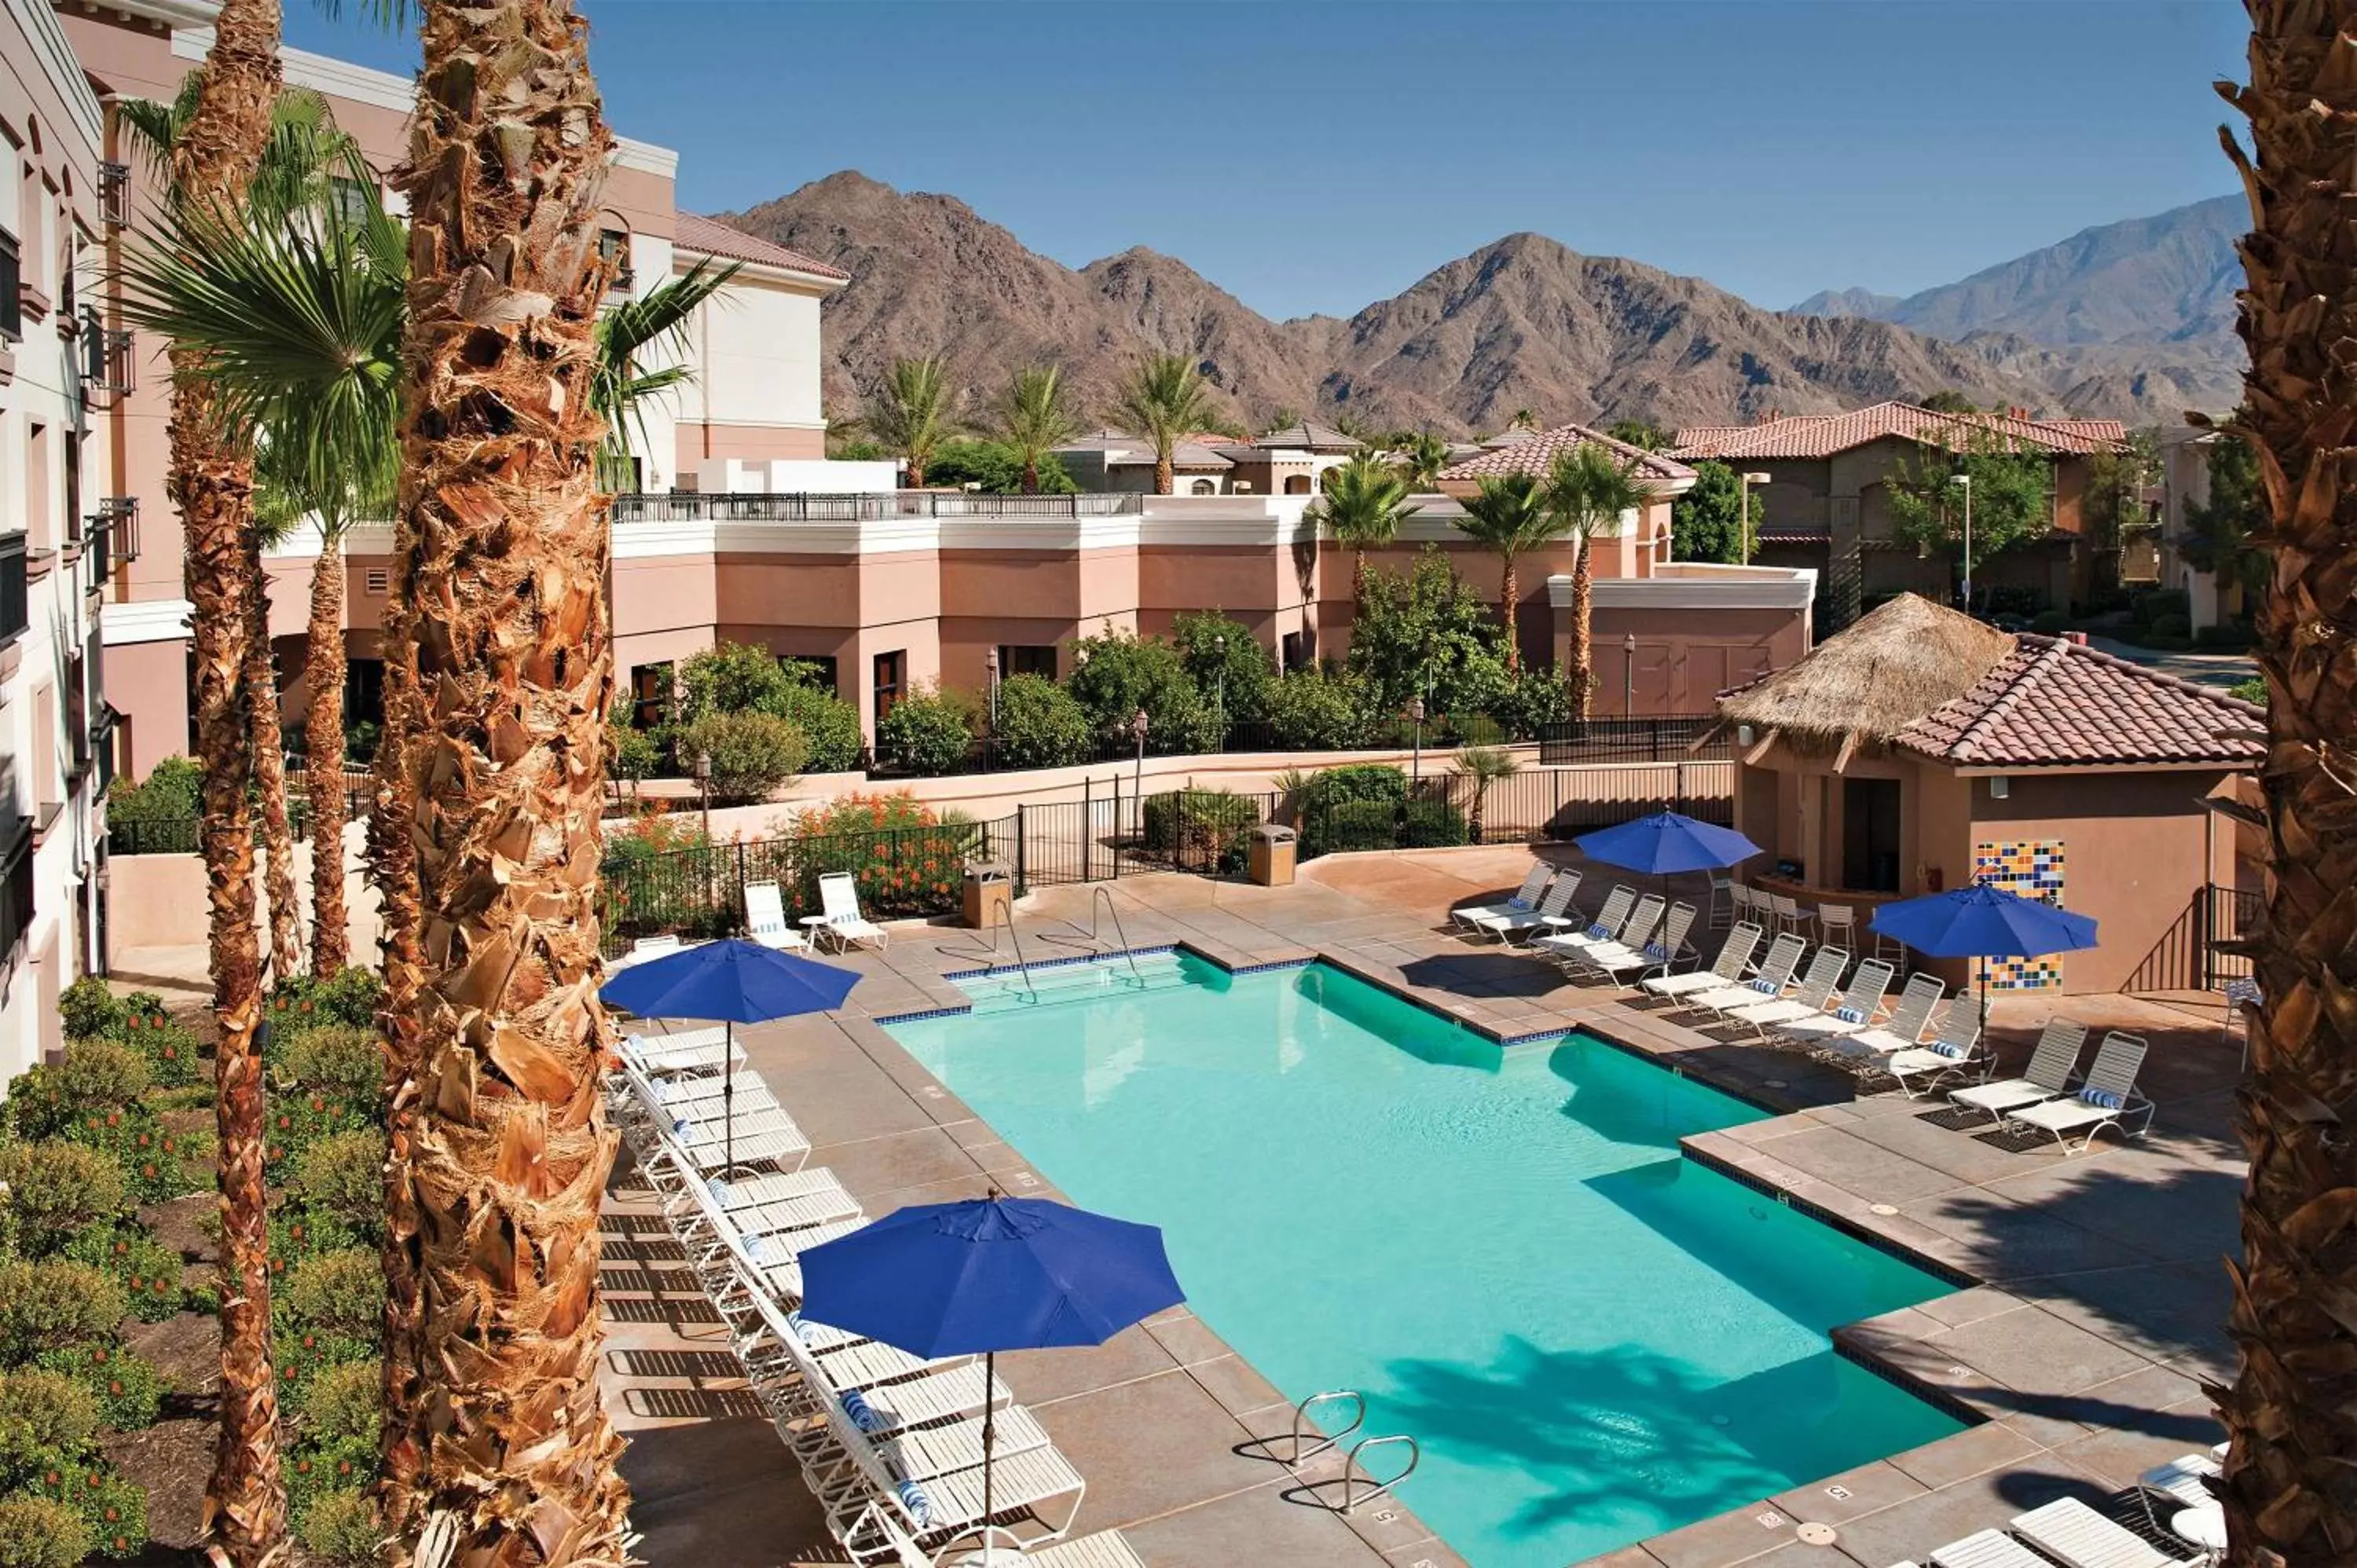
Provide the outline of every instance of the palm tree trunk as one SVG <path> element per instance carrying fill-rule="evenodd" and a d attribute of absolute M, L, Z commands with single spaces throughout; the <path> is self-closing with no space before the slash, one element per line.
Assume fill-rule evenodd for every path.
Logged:
<path fill-rule="evenodd" d="M 1038 457 L 1034 455 L 1026 456 L 1023 479 L 1024 493 L 1028 496 L 1037 496 L 1039 492 L 1039 472 Z"/>
<path fill-rule="evenodd" d="M 175 349 L 169 491 L 182 518 L 194 656 L 198 746 L 204 768 L 202 845 L 208 883 L 210 956 L 217 1022 L 216 1111 L 221 1229 L 220 1425 L 204 1513 L 210 1542 L 234 1568 L 254 1568 L 284 1553 L 286 1520 L 277 1442 L 264 1169 L 265 1121 L 259 1042 L 260 980 L 247 789 L 253 770 L 251 736 L 240 695 L 257 585 L 248 562 L 251 475 L 242 455 L 221 438 L 211 393 L 185 351 Z M 271 108 L 279 88 L 277 0 L 225 0 L 218 15 L 195 111 L 173 152 L 173 187 L 179 199 L 195 204 L 235 201 L 251 182 L 267 138 Z"/>
<path fill-rule="evenodd" d="M 415 660 L 401 738 L 425 944 L 416 989 L 404 1181 L 388 1219 L 394 1243 L 415 1259 L 417 1304 L 401 1371 L 413 1391 L 391 1441 L 387 1522 L 406 1562 L 426 1531 L 450 1537 L 441 1561 L 511 1568 L 619 1563 L 627 1547 L 627 1492 L 615 1466 L 621 1445 L 599 1402 L 598 1207 L 616 1149 L 600 1091 L 609 1027 L 598 1004 L 597 878 L 605 715 L 611 697 L 607 511 L 595 483 L 599 422 L 588 405 L 603 278 L 594 248 L 600 176 L 612 149 L 572 0 L 479 0 L 428 6 L 411 160 L 397 177 L 414 214 L 402 506 L 411 539 L 402 591 L 412 616 L 403 658 Z"/>
<path fill-rule="evenodd" d="M 2266 1564 L 2344 1562 L 2357 1538 L 2357 1319 L 2346 1306 L 2357 1283 L 2357 1015 L 2347 1000 L 2357 988 L 2357 798 L 2345 760 L 2357 752 L 2357 685 L 2352 685 L 2350 628 L 2357 622 L 2349 563 L 2357 557 L 2357 473 L 2345 434 L 2357 412 L 2357 380 L 2339 346 L 2357 330 L 2357 267 L 2344 236 L 2357 150 L 2357 81 L 2347 70 L 2350 5 L 2323 0 L 2251 0 L 2250 86 L 2227 94 L 2250 119 L 2255 167 L 2227 144 L 2252 201 L 2254 231 L 2241 245 L 2247 277 L 2239 326 L 2251 359 L 2240 428 L 2255 445 L 2272 526 L 2258 542 L 2273 553 L 2271 589 L 2258 606 L 2259 660 L 2269 687 L 2269 749 L 2262 775 L 2269 823 L 2266 904 L 2253 948 L 2265 1001 L 2251 1020 L 2249 1068 L 2237 1097 L 2249 1167 L 2229 1324 L 2240 1359 L 2233 1386 L 2212 1391 L 2232 1440 L 2222 1488 L 2231 1563 Z"/>
<path fill-rule="evenodd" d="M 1166 444 L 1157 444 L 1156 472 L 1157 493 L 1165 496 L 1173 495 L 1175 488 L 1175 466 L 1172 447 Z"/>
<path fill-rule="evenodd" d="M 313 931 L 311 973 L 322 980 L 335 976 L 348 962 L 347 914 L 344 894 L 343 687 L 346 671 L 342 626 L 345 584 L 339 529 L 323 530 L 322 547 L 313 575 L 307 641 L 307 792 L 310 811 L 313 853 L 312 885 Z"/>
<path fill-rule="evenodd" d="M 1505 662 L 1509 675 L 1518 672 L 1520 662 L 1518 637 L 1518 583 L 1516 555 L 1512 552 L 1504 552 L 1502 558 L 1501 608 L 1505 644 Z"/>
<path fill-rule="evenodd" d="M 281 983 L 299 972 L 301 958 L 300 917 L 293 872 L 294 841 L 289 817 L 279 695 L 268 623 L 267 577 L 264 570 L 258 533 L 247 529 L 246 564 L 253 584 L 247 606 L 252 626 L 244 649 L 244 691 L 252 725 L 253 770 L 260 800 L 265 855 L 264 886 L 271 928 L 271 978 Z"/>
<path fill-rule="evenodd" d="M 1570 685 L 1575 717 L 1584 720 L 1589 715 L 1593 684 L 1591 629 L 1592 579 L 1587 539 L 1583 535 L 1577 540 L 1572 580 L 1571 622 L 1566 678 Z"/>

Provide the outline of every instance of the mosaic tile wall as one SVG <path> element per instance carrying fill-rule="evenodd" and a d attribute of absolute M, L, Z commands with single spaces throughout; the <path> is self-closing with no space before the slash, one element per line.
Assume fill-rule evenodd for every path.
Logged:
<path fill-rule="evenodd" d="M 2062 840 L 1976 843 L 1974 849 L 1975 881 L 2029 897 L 2035 897 L 2062 907 L 2066 867 L 2065 845 Z M 2012 991 L 2058 987 L 2062 983 L 2061 954 L 2025 960 L 1998 960 L 1988 962 L 1988 986 L 1993 991 Z"/>

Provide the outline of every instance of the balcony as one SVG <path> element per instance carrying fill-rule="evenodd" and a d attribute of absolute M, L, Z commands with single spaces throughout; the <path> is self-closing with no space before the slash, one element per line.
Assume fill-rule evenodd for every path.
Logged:
<path fill-rule="evenodd" d="M 82 341 L 85 345 L 84 399 L 103 395 L 118 398 L 128 395 L 136 387 L 135 334 L 127 329 L 105 329 L 93 311 L 86 310 Z"/>
<path fill-rule="evenodd" d="M 942 491 L 901 491 L 845 494 L 771 493 L 711 494 L 683 492 L 616 496 L 612 517 L 617 523 L 679 521 L 724 521 L 762 523 L 836 522 L 932 518 L 1070 519 L 1142 515 L 1146 497 L 1133 493 L 1039 496 L 1005 496 Z"/>
<path fill-rule="evenodd" d="M 0 649 L 14 643 L 30 628 L 27 552 L 27 535 L 22 532 L 0 535 Z"/>
<path fill-rule="evenodd" d="M 138 501 L 136 497 L 113 497 L 102 499 L 100 510 L 86 520 L 83 533 L 84 560 L 90 564 L 89 591 L 102 592 L 113 566 L 136 560 L 139 554 Z"/>
<path fill-rule="evenodd" d="M 98 196 L 102 220 L 111 227 L 126 227 L 131 221 L 132 169 L 127 163 L 103 162 L 99 165 Z"/>

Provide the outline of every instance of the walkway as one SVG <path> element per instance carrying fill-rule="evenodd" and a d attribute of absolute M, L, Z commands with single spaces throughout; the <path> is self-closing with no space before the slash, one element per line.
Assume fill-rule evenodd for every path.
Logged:
<path fill-rule="evenodd" d="M 2090 636 L 2089 646 L 2098 650 L 2193 683 L 2224 690 L 2259 674 L 2255 660 L 2245 654 L 2190 651 L 2164 651 L 2147 649 L 2105 637 Z"/>

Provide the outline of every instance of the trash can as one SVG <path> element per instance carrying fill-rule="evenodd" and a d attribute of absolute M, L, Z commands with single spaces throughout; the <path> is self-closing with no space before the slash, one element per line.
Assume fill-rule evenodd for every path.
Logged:
<path fill-rule="evenodd" d="M 1264 822 L 1253 830 L 1248 853 L 1248 873 L 1251 882 L 1260 886 L 1289 886 L 1294 882 L 1297 850 L 1296 831 L 1291 827 Z"/>
<path fill-rule="evenodd" d="M 1013 883 L 1011 870 L 1002 863 L 968 864 L 963 877 L 963 916 L 966 926 L 985 930 L 997 924 L 1011 922 Z"/>

